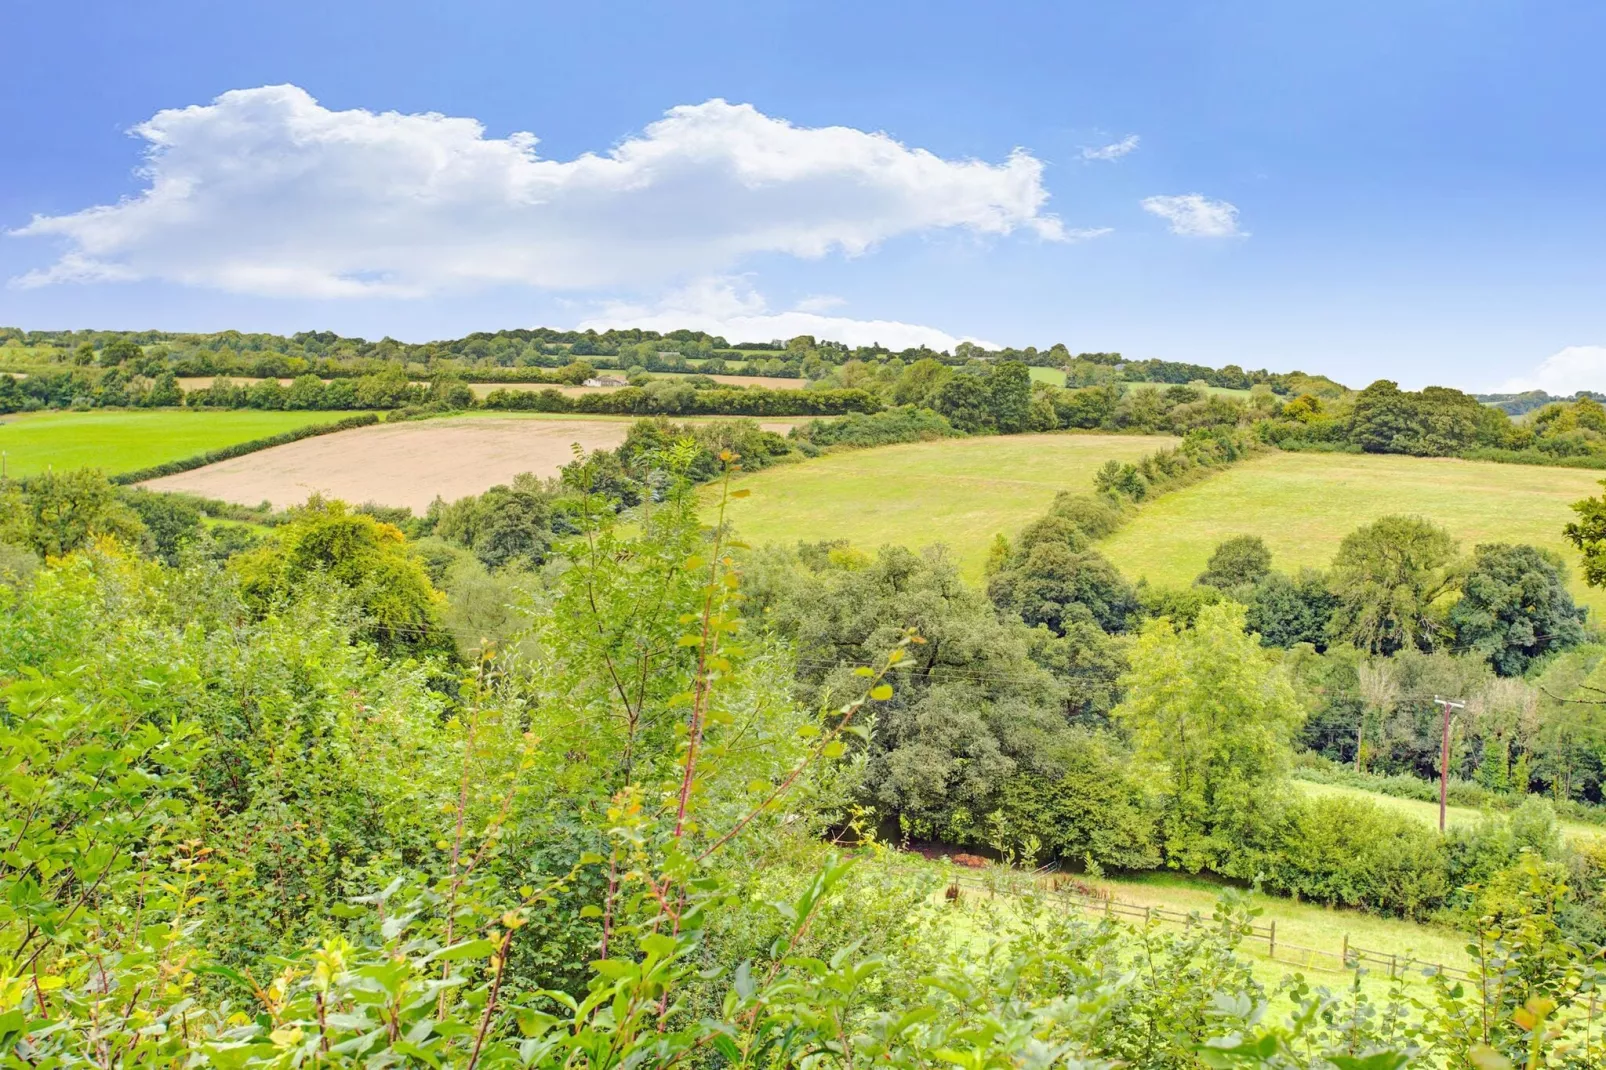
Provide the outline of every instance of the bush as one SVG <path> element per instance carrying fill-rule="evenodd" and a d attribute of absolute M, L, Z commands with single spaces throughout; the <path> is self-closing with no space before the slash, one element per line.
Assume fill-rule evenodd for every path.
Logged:
<path fill-rule="evenodd" d="M 1276 850 L 1257 861 L 1268 868 L 1264 883 L 1277 891 L 1323 903 L 1399 914 L 1412 919 L 1425 917 L 1442 906 L 1451 890 L 1445 845 L 1435 830 L 1407 815 L 1395 813 L 1367 800 L 1342 797 L 1315 797 L 1293 803 L 1287 816 L 1286 832 Z"/>
<path fill-rule="evenodd" d="M 1050 514 L 1064 519 L 1078 526 L 1090 540 L 1098 540 L 1114 532 L 1121 524 L 1123 517 L 1121 511 L 1107 499 L 1100 499 L 1085 495 L 1074 495 L 1067 491 L 1061 491 L 1056 496 L 1050 510 Z"/>
<path fill-rule="evenodd" d="M 960 436 L 960 432 L 943 416 L 927 408 L 906 405 L 875 413 L 853 413 L 831 420 L 815 420 L 793 429 L 792 437 L 819 447 L 853 447 L 858 448 Z"/>
<path fill-rule="evenodd" d="M 1046 769 L 1021 771 L 1007 781 L 1003 790 L 998 825 L 1012 843 L 1019 844 L 1034 836 L 1052 857 L 1094 866 L 1144 871 L 1161 865 L 1157 827 L 1158 813 L 1148 792 L 1135 774 L 1129 756 L 1103 734 L 1076 731 L 1052 746 Z"/>

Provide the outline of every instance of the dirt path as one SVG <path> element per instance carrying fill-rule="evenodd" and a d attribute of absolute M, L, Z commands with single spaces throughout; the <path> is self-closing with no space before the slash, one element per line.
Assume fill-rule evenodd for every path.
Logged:
<path fill-rule="evenodd" d="M 279 508 L 304 502 L 314 491 L 356 504 L 366 502 L 409 507 L 421 514 L 437 495 L 449 500 L 481 492 L 524 471 L 552 477 L 573 458 L 572 443 L 588 451 L 620 445 L 632 421 L 493 416 L 440 419 L 374 426 L 314 437 L 142 484 L 153 490 L 187 492 L 247 505 L 268 501 Z M 783 433 L 792 425 L 788 422 L 764 422 L 763 427 Z"/>

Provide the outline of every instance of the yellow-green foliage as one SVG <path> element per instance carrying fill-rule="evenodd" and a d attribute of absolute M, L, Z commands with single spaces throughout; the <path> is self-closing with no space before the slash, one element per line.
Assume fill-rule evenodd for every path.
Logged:
<path fill-rule="evenodd" d="M 0 417 L 0 450 L 5 452 L 7 474 L 12 477 L 29 476 L 50 467 L 63 470 L 86 466 L 99 467 L 111 475 L 161 464 L 237 443 L 269 436 L 311 424 L 333 422 L 349 414 L 335 412 L 285 411 L 99 410 L 84 412 L 51 412 Z"/>
<path fill-rule="evenodd" d="M 343 502 L 314 498 L 266 545 L 235 558 L 230 564 L 239 577 L 246 603 L 261 614 L 271 611 L 292 593 L 311 583 L 326 582 L 350 592 L 355 610 L 361 614 L 365 630 L 386 647 L 424 650 L 446 643 L 438 621 L 444 598 L 431 584 L 421 559 L 409 548 L 400 529 L 363 514 L 350 512 Z"/>

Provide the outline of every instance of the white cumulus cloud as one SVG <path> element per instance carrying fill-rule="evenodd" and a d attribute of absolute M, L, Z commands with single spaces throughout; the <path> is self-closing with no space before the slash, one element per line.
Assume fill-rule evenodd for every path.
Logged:
<path fill-rule="evenodd" d="M 648 304 L 610 303 L 597 315 L 579 324 L 578 329 L 606 330 L 611 327 L 629 327 L 662 331 L 681 329 L 702 330 L 725 337 L 729 342 L 782 340 L 805 334 L 824 340 L 840 341 L 852 347 L 879 344 L 895 350 L 924 346 L 939 350 L 951 350 L 963 340 L 991 348 L 1002 348 L 984 340 L 956 336 L 935 328 L 892 320 L 866 320 L 821 314 L 815 301 L 806 300 L 791 310 L 771 311 L 765 299 L 742 278 L 712 277 L 697 280 Z"/>
<path fill-rule="evenodd" d="M 1606 391 L 1606 345 L 1580 345 L 1566 347 L 1542 361 L 1530 374 L 1508 380 L 1496 390 L 1502 393 L 1517 393 L 1533 390 L 1543 390 L 1553 395 L 1568 396 L 1582 390 L 1601 392 Z"/>
<path fill-rule="evenodd" d="M 1166 220 L 1172 233 L 1194 237 L 1226 237 L 1249 236 L 1238 228 L 1238 209 L 1228 202 L 1207 198 L 1199 193 L 1170 196 L 1151 196 L 1141 202 L 1143 209 Z"/>
<path fill-rule="evenodd" d="M 1022 230 L 1053 241 L 1068 237 L 1059 220 L 1047 212 L 1042 163 L 1023 150 L 998 163 L 944 158 L 881 134 L 845 127 L 804 128 L 723 99 L 678 107 L 608 151 L 562 160 L 542 159 L 531 133 L 491 139 L 473 118 L 326 109 L 298 86 L 282 85 L 226 92 L 208 104 L 161 111 L 132 131 L 147 142 L 144 190 L 121 201 L 59 216 L 39 216 L 12 234 L 63 239 L 67 248 L 53 265 L 17 279 L 22 286 L 85 280 L 158 279 L 249 294 L 341 297 L 366 294 L 418 295 L 465 287 L 512 284 L 551 289 L 601 288 L 725 271 L 749 255 L 776 252 L 807 258 L 858 253 L 894 236 L 943 227 L 996 236 Z"/>
<path fill-rule="evenodd" d="M 1086 160 L 1111 161 L 1121 158 L 1138 148 L 1140 141 L 1139 135 L 1131 134 L 1117 142 L 1095 147 L 1082 147 L 1081 152 L 1081 157 Z"/>

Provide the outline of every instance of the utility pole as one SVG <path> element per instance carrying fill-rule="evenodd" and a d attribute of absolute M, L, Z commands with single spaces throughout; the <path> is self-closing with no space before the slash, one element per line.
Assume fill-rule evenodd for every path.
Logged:
<path fill-rule="evenodd" d="M 1439 827 L 1442 835 L 1446 828 L 1447 793 L 1450 758 L 1450 749 L 1452 710 L 1465 709 L 1465 703 L 1435 696 L 1434 702 L 1442 707 L 1442 743 Z"/>

